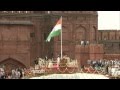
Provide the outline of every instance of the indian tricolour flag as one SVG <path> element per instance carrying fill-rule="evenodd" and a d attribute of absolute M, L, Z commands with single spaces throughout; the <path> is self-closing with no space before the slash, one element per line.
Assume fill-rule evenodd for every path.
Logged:
<path fill-rule="evenodd" d="M 57 36 L 59 36 L 61 34 L 62 26 L 62 16 L 58 21 L 54 28 L 53 29 L 50 33 L 48 37 L 47 38 L 46 42 L 50 42 L 51 38 Z"/>

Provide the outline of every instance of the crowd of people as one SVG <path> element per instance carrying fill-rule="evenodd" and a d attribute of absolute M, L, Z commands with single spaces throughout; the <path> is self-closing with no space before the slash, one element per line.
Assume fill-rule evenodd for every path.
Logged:
<path fill-rule="evenodd" d="M 112 67 L 113 68 L 119 68 L 120 70 L 120 60 L 117 59 L 113 60 L 108 60 L 102 59 L 104 60 L 100 59 L 102 60 L 88 60 L 87 62 L 88 66 L 89 66 L 96 70 L 105 70 L 103 71 L 107 74 L 111 74 Z M 0 67 L 0 79 L 23 79 L 32 72 L 35 68 L 29 69 L 23 68 L 25 69 L 21 68 L 18 68 L 12 69 L 9 73 L 5 71 L 4 67 Z M 60 56 L 58 56 L 57 61 L 57 65 L 61 64 L 60 63 Z M 66 62 L 70 62 L 70 58 L 66 55 L 66 56 L 63 57 L 69 61 Z M 46 61 L 48 59 L 46 56 Z M 81 68 L 85 68 L 83 67 L 81 66 Z"/>
<path fill-rule="evenodd" d="M 120 69 L 120 60 L 117 59 L 113 60 L 107 60 L 103 59 L 105 60 L 88 60 L 88 62 L 87 62 L 89 66 L 93 66 L 91 67 L 97 70 L 105 70 L 103 71 L 107 74 L 111 74 L 113 68 Z"/>
<path fill-rule="evenodd" d="M 95 68 L 96 67 L 101 67 L 110 66 L 114 67 L 118 66 L 119 68 L 120 64 L 120 60 L 116 59 L 114 60 L 88 60 L 88 64 Z"/>
<path fill-rule="evenodd" d="M 22 79 L 24 77 L 25 73 L 24 74 L 25 70 L 20 68 L 14 69 L 10 70 L 12 71 L 6 72 L 4 68 L 1 67 L 0 70 L 0 79 Z"/>

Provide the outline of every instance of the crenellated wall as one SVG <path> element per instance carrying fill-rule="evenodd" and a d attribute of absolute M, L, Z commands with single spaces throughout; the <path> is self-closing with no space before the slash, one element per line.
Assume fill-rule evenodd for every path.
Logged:
<path fill-rule="evenodd" d="M 120 30 L 99 30 L 98 39 L 99 39 L 99 43 L 103 44 L 104 48 L 103 46 L 104 50 L 104 53 L 107 54 L 120 54 Z"/>

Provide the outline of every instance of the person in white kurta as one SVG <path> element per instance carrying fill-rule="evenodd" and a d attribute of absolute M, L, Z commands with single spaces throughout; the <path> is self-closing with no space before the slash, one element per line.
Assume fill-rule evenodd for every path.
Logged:
<path fill-rule="evenodd" d="M 60 57 L 58 55 L 57 62 L 57 67 L 59 67 L 60 61 Z"/>
<path fill-rule="evenodd" d="M 49 61 L 48 68 L 53 68 L 53 65 L 52 61 Z"/>

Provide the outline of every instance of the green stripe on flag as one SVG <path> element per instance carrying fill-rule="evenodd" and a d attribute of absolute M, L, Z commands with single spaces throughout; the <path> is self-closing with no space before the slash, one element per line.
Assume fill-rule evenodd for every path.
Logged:
<path fill-rule="evenodd" d="M 46 41 L 50 42 L 51 38 L 56 36 L 60 35 L 61 31 L 61 29 L 59 29 L 59 30 L 51 32 L 48 37 Z"/>

